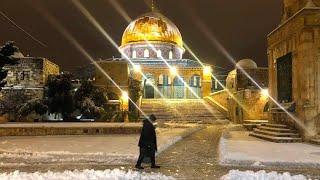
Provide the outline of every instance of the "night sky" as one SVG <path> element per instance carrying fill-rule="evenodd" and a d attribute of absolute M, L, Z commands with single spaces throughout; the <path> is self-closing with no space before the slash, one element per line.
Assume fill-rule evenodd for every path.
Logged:
<path fill-rule="evenodd" d="M 260 66 L 267 66 L 267 47 L 266 36 L 270 32 L 279 24 L 281 18 L 282 6 L 281 0 L 156 0 L 159 11 L 173 21 L 177 26 L 182 34 L 183 39 L 204 62 L 230 69 L 234 66 L 217 47 L 212 43 L 204 31 L 216 38 L 235 59 L 250 58 L 254 59 Z M 46 57 L 52 60 L 59 65 L 63 70 L 72 71 L 80 65 L 84 65 L 88 62 L 74 46 L 62 35 L 37 11 L 37 7 L 41 7 L 54 16 L 80 43 L 95 59 L 102 58 L 119 57 L 119 53 L 86 19 L 69 0 L 1 0 L 0 10 L 13 20 L 21 27 L 39 40 L 45 43 L 48 47 L 45 47 L 33 40 L 3 17 L 0 15 L 0 43 L 2 44 L 9 40 L 15 41 L 22 52 L 26 55 L 42 57 Z M 110 3 L 111 0 L 82 0 L 83 5 L 95 16 L 98 21 L 119 45 L 121 41 L 122 34 L 128 24 L 126 20 L 120 15 Z M 121 5 L 131 18 L 133 18 L 150 11 L 150 6 L 146 5 L 151 1 L 143 0 L 112 0 L 117 2 Z M 192 57 L 187 52 L 184 57 L 188 58 Z"/>

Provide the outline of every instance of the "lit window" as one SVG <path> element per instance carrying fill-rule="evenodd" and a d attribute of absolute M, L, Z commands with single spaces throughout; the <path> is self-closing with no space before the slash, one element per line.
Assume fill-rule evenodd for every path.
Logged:
<path fill-rule="evenodd" d="M 169 59 L 173 59 L 173 52 L 171 50 L 169 53 Z"/>
<path fill-rule="evenodd" d="M 145 49 L 144 53 L 144 57 L 147 58 L 149 58 L 149 50 L 147 49 Z"/>
<path fill-rule="evenodd" d="M 157 57 L 160 58 L 162 57 L 162 53 L 161 50 L 158 50 L 157 53 Z"/>
<path fill-rule="evenodd" d="M 137 54 L 135 50 L 132 52 L 132 58 L 137 58 Z"/>

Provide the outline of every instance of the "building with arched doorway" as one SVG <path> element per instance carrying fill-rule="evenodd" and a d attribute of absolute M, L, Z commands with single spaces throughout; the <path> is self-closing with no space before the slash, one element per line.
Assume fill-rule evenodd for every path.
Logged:
<path fill-rule="evenodd" d="M 212 67 L 207 64 L 203 64 L 195 60 L 182 58 L 185 51 L 181 34 L 176 25 L 167 18 L 158 12 L 150 12 L 139 17 L 131 22 L 125 30 L 122 39 L 119 49 L 121 53 L 121 57 L 108 59 L 105 60 L 101 59 L 95 62 L 124 90 L 128 90 L 128 78 L 132 78 L 141 82 L 141 86 L 143 90 L 142 94 L 143 98 L 152 99 L 162 98 L 173 99 L 192 99 L 201 98 L 210 95 L 212 87 Z M 96 68 L 93 64 L 78 69 L 78 75 L 80 79 L 95 79 L 96 84 L 100 86 L 104 83 L 107 88 L 115 89 L 115 93 L 121 96 L 121 92 L 113 85 L 106 80 L 101 74 L 101 70 Z"/>
<path fill-rule="evenodd" d="M 212 68 L 208 65 L 202 65 L 197 61 L 189 59 L 184 59 L 183 55 L 185 51 L 181 34 L 179 30 L 173 22 L 158 12 L 150 12 L 139 17 L 130 23 L 123 34 L 120 50 L 122 54 L 122 59 L 132 61 L 129 64 L 131 76 L 141 81 L 143 88 L 143 98 L 159 98 L 182 99 L 186 99 L 201 98 L 210 94 L 212 86 L 211 74 Z"/>

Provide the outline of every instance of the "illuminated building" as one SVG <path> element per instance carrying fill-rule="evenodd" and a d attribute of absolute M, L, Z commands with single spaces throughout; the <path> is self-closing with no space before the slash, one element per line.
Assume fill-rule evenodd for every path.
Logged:
<path fill-rule="evenodd" d="M 270 121 L 277 123 L 287 124 L 300 130 L 301 134 L 307 139 L 316 134 L 320 134 L 320 82 L 319 84 L 320 76 L 319 60 L 320 48 L 320 36 L 319 31 L 320 23 L 319 19 L 320 15 L 320 0 L 284 0 L 284 6 L 282 22 L 277 28 L 268 35 L 268 50 L 269 76 L 270 80 L 269 87 L 269 94 L 284 107 L 290 110 L 292 114 L 297 117 L 296 121 L 290 117 L 277 106 L 273 104 L 272 112 L 270 116 Z"/>
<path fill-rule="evenodd" d="M 160 97 L 178 99 L 197 98 L 206 96 L 210 94 L 212 85 L 211 74 L 212 68 L 208 66 L 204 68 L 196 61 L 188 59 L 183 59 L 183 55 L 185 51 L 181 34 L 175 24 L 158 12 L 150 12 L 139 17 L 130 23 L 123 34 L 120 50 L 123 53 L 122 58 L 124 59 L 129 58 L 135 65 L 130 67 L 130 74 L 136 79 L 141 80 L 144 90 L 143 97 L 146 98 L 162 98 Z"/>

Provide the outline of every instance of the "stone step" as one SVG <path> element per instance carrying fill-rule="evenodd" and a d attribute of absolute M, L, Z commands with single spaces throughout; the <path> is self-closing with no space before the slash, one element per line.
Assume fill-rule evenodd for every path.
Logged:
<path fill-rule="evenodd" d="M 223 119 L 226 117 L 208 103 L 208 106 L 213 109 L 207 109 L 207 103 L 203 100 L 165 100 L 161 99 L 151 100 L 147 100 L 143 99 L 142 102 L 142 109 L 147 115 L 154 114 L 158 120 L 173 122 L 171 121 L 182 122 L 192 122 L 213 121 Z M 144 119 L 143 115 L 140 119 Z"/>
<path fill-rule="evenodd" d="M 263 130 L 255 128 L 254 129 L 254 133 L 267 135 L 271 136 L 280 137 L 291 137 L 298 138 L 301 136 L 297 133 L 288 133 L 276 132 Z"/>
<path fill-rule="evenodd" d="M 268 120 L 244 120 L 243 122 L 246 124 L 259 124 L 268 123 Z"/>
<path fill-rule="evenodd" d="M 254 133 L 256 132 L 251 132 L 249 135 L 257 138 L 273 142 L 278 143 L 293 143 L 302 142 L 302 138 L 285 137 L 279 137 L 271 136 L 262 134 Z"/>
<path fill-rule="evenodd" d="M 288 126 L 283 124 L 279 124 L 269 123 L 262 123 L 264 124 L 260 124 L 263 126 L 275 128 L 288 128 Z"/>
<path fill-rule="evenodd" d="M 286 128 L 281 128 L 269 127 L 261 125 L 257 126 L 258 129 L 270 131 L 277 132 L 292 133 L 297 133 L 295 132 L 297 131 Z"/>

